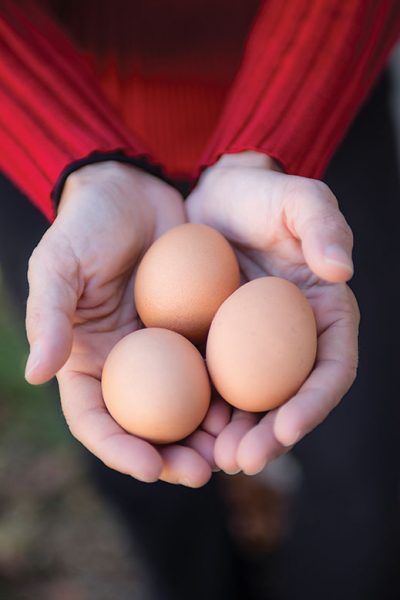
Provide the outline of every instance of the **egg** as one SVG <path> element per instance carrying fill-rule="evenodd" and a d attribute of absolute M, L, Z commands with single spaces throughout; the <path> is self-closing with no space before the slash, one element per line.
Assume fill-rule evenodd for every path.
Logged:
<path fill-rule="evenodd" d="M 139 330 L 126 336 L 112 349 L 105 362 L 102 375 L 102 391 L 105 404 L 112 418 L 128 432 L 154 443 L 162 444 L 177 441 L 186 437 L 198 427 L 206 415 L 210 400 L 210 384 L 203 358 L 195 347 L 185 338 L 174 332 L 156 328 Z"/>
<path fill-rule="evenodd" d="M 211 325 L 207 342 L 206 357 L 208 370 L 215 387 L 224 399 L 234 407 L 247 411 L 265 411 L 278 407 L 296 393 L 312 369 L 316 358 L 317 340 L 316 324 L 312 309 L 306 298 L 297 286 L 287 280 L 276 277 L 263 277 L 252 281 L 244 285 L 232 294 L 219 308 Z"/>
<path fill-rule="evenodd" d="M 175 227 L 164 234 L 148 249 L 139 266 L 136 277 L 134 292 L 136 308 L 143 323 L 148 327 L 157 327 L 169 329 L 179 333 L 196 343 L 204 341 L 215 313 L 224 300 L 239 287 L 240 281 L 239 267 L 233 250 L 228 242 L 219 232 L 205 225 L 188 223 Z"/>

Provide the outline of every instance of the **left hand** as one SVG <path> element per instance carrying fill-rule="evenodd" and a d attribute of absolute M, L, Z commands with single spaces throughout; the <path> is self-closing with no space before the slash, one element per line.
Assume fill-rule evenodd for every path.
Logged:
<path fill-rule="evenodd" d="M 191 221 L 205 223 L 221 231 L 234 247 L 245 282 L 266 275 L 279 276 L 294 282 L 303 292 L 312 306 L 317 323 L 318 339 L 317 360 L 313 370 L 298 392 L 280 407 L 263 415 L 234 410 L 230 421 L 218 436 L 215 446 L 215 460 L 217 465 L 227 473 L 234 473 L 242 470 L 247 474 L 256 474 L 270 461 L 285 452 L 322 421 L 339 402 L 350 387 L 356 375 L 359 314 L 357 303 L 350 289 L 345 283 L 352 275 L 352 233 L 339 209 L 336 199 L 327 186 L 319 181 L 283 174 L 270 158 L 255 152 L 244 152 L 239 154 L 223 156 L 217 164 L 205 171 L 195 189 L 187 200 L 187 213 Z"/>

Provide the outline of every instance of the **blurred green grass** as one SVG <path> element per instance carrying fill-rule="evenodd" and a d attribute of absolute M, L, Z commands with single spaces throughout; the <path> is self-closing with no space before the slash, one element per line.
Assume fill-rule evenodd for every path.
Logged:
<path fill-rule="evenodd" d="M 33 598 L 45 600 L 107 600 L 114 598 L 129 600 L 142 597 L 142 571 L 131 552 L 130 543 L 122 525 L 100 498 L 90 481 L 79 446 L 70 434 L 61 411 L 57 387 L 54 382 L 40 386 L 30 386 L 24 379 L 24 369 L 28 351 L 24 329 L 0 278 L 0 600 L 27 600 Z"/>
<path fill-rule="evenodd" d="M 22 323 L 18 322 L 17 316 L 13 310 L 11 299 L 7 293 L 0 277 L 0 449 L 9 444 L 10 440 L 15 440 L 16 435 L 39 449 L 67 444 L 68 440 L 68 433 L 63 421 L 57 398 L 56 387 L 54 383 L 40 386 L 32 386 L 26 383 L 24 376 L 24 367 L 28 352 L 28 346 L 24 333 Z"/>

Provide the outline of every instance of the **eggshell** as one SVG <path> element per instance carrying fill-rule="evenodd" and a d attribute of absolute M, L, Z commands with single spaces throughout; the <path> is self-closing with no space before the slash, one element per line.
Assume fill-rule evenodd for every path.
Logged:
<path fill-rule="evenodd" d="M 135 285 L 135 303 L 140 318 L 147 327 L 160 327 L 170 329 L 179 333 L 196 343 L 204 341 L 213 317 L 224 300 L 239 287 L 240 281 L 239 267 L 233 250 L 225 238 L 213 228 L 199 224 L 184 224 L 170 230 L 158 239 L 149 249 L 139 265 Z"/>
<path fill-rule="evenodd" d="M 168 443 L 182 439 L 194 431 L 205 417 L 210 401 L 210 385 L 203 358 L 198 351 L 187 339 L 172 331 L 154 328 L 140 330 L 128 335 L 118 342 L 107 358 L 102 373 L 102 387 L 104 402 L 112 417 L 128 432 L 155 443 Z"/>
<path fill-rule="evenodd" d="M 302 292 L 292 283 L 278 277 L 266 277 L 254 280 L 244 285 L 231 295 L 220 307 L 212 323 L 208 336 L 206 353 L 208 369 L 213 383 L 223 398 L 237 408 L 254 412 L 270 410 L 280 405 L 296 393 L 310 372 L 315 362 L 317 343 L 316 325 L 312 309 Z"/>

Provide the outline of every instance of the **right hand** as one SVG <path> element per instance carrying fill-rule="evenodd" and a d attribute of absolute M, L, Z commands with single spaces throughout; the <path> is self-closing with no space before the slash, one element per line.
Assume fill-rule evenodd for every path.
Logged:
<path fill-rule="evenodd" d="M 26 369 L 26 379 L 33 384 L 40 384 L 57 375 L 64 415 L 73 435 L 108 466 L 141 480 L 149 482 L 160 479 L 193 487 L 201 486 L 210 478 L 215 437 L 224 425 L 224 410 L 218 405 L 212 406 L 202 428 L 182 444 L 157 447 L 124 431 L 110 416 L 103 402 L 101 390 L 101 375 L 104 362 L 112 347 L 123 337 L 139 327 L 139 320 L 133 303 L 133 283 L 137 265 L 149 245 L 165 231 L 185 221 L 182 199 L 177 191 L 162 181 L 134 167 L 111 161 L 85 166 L 69 176 L 64 188 L 57 217 L 34 251 L 30 260 L 28 276 L 30 289 L 27 307 L 26 324 L 30 353 Z"/>

